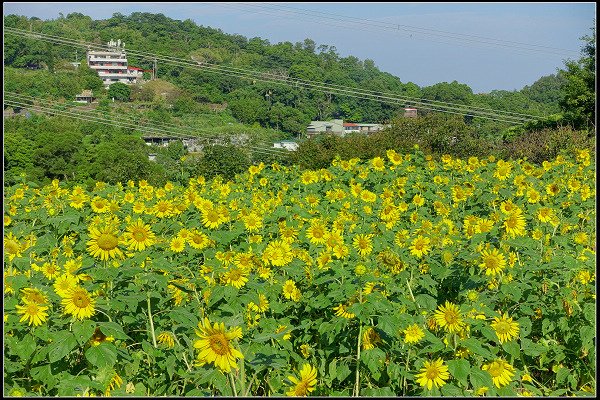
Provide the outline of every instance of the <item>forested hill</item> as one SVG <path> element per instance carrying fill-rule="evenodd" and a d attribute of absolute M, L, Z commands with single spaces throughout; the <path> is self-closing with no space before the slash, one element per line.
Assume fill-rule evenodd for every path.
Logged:
<path fill-rule="evenodd" d="M 488 94 L 474 94 L 468 85 L 455 82 L 445 82 L 422 88 L 411 82 L 402 82 L 401 78 L 379 70 L 372 60 L 360 60 L 353 56 L 341 57 L 334 46 L 318 45 L 311 39 L 296 43 L 285 42 L 271 45 L 268 40 L 227 34 L 220 30 L 198 25 L 191 20 L 179 21 L 157 14 L 135 12 L 128 16 L 117 13 L 107 20 L 95 20 L 77 12 L 60 18 L 46 21 L 14 15 L 4 17 L 5 26 L 103 44 L 112 39 L 120 39 L 126 43 L 126 49 L 252 70 L 371 91 L 388 92 L 412 98 L 422 98 L 535 115 L 545 115 L 558 112 L 562 77 L 553 75 L 547 76 L 519 91 L 493 91 Z M 158 77 L 176 85 L 197 102 L 227 103 L 231 114 L 241 122 L 251 124 L 255 123 L 293 133 L 302 133 L 310 120 L 336 118 L 352 121 L 377 123 L 389 121 L 399 113 L 405 105 L 394 105 L 353 97 L 344 96 L 256 81 L 163 63 L 158 61 Z M 69 63 L 75 60 L 84 61 L 86 55 L 81 47 L 76 54 L 74 48 L 5 34 L 4 65 L 17 68 L 47 69 L 51 72 L 69 73 Z M 50 92 L 56 97 L 71 98 L 83 89 L 85 80 L 76 80 L 80 83 L 55 88 Z M 498 131 L 502 124 L 488 120 L 481 120 L 479 125 L 484 136 Z M 152 59 L 129 56 L 129 64 L 146 69 L 152 69 Z M 28 88 L 10 88 L 17 91 L 27 91 L 44 82 L 32 82 Z"/>

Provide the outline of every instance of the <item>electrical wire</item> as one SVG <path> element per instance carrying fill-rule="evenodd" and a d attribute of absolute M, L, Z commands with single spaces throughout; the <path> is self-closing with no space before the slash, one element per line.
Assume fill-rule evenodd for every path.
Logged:
<path fill-rule="evenodd" d="M 207 63 L 194 63 L 187 61 L 181 61 L 174 57 L 156 55 L 136 51 L 128 50 L 129 53 L 153 57 L 166 63 L 196 69 L 200 69 L 221 74 L 272 83 L 294 84 L 323 91 L 327 93 L 337 94 L 395 104 L 405 104 L 418 105 L 423 109 L 462 115 L 466 114 L 481 118 L 516 124 L 520 124 L 536 117 L 532 115 L 488 109 L 488 108 L 474 107 L 452 103 L 424 99 L 420 100 L 412 98 L 393 96 L 388 96 L 376 92 L 357 89 L 352 90 L 335 85 L 320 82 L 316 84 L 311 81 L 307 81 L 294 78 L 282 78 L 269 73 L 250 71 L 232 67 L 219 66 Z M 46 35 L 19 30 L 10 31 L 12 28 L 7 28 L 6 33 L 20 34 L 45 41 L 78 47 L 86 47 L 104 48 L 104 46 L 93 43 L 79 42 L 58 37 L 51 38 L 51 35 Z M 458 107 L 450 107 L 442 104 L 451 104 Z M 530 118 L 518 117 L 519 114 Z M 449 110 L 460 110 L 460 112 L 454 112 Z M 491 113 L 481 110 L 493 111 Z"/>
<path fill-rule="evenodd" d="M 207 133 L 209 132 L 186 126 L 180 126 L 157 122 L 153 122 L 152 128 L 161 128 L 168 133 L 177 133 L 182 135 L 186 138 L 195 138 L 199 137 L 211 139 L 221 139 L 221 136 L 209 135 L 193 135 L 190 133 Z M 52 100 L 42 98 L 29 96 L 13 92 L 5 92 L 5 95 L 15 97 L 21 100 L 32 101 L 43 101 L 57 107 L 65 107 L 65 103 L 59 103 L 51 101 Z M 111 118 L 119 122 L 123 122 L 133 124 L 138 128 L 147 126 L 138 120 L 119 115 L 111 114 Z M 76 110 L 80 113 L 90 113 L 96 110 Z M 267 143 L 263 141 L 253 142 L 258 145 Z"/>
<path fill-rule="evenodd" d="M 91 116 L 83 116 L 78 113 L 70 112 L 40 105 L 34 105 L 24 102 L 15 100 L 5 99 L 4 104 L 11 106 L 32 109 L 40 112 L 78 119 L 88 122 L 95 122 L 127 129 L 138 130 L 140 128 L 134 125 L 121 122 L 116 122 L 107 118 Z M 290 154 L 287 152 L 281 152 L 276 149 L 265 148 L 248 145 L 240 146 L 262 152 L 267 152 L 268 154 L 281 156 Z M 197 139 L 206 140 L 205 144 L 211 144 L 213 145 L 221 143 L 216 141 L 210 142 L 206 138 L 185 136 L 171 133 L 176 137 L 190 139 Z M 152 133 L 161 133 L 162 129 L 157 131 L 148 127 L 143 128 Z"/>
<path fill-rule="evenodd" d="M 466 41 L 466 42 L 479 43 L 510 48 L 517 50 L 532 51 L 537 51 L 555 55 L 577 54 L 579 52 L 572 50 L 563 48 L 498 39 L 476 35 L 464 34 L 400 24 L 347 16 L 291 7 L 280 4 L 258 3 L 245 3 L 222 3 L 219 5 L 236 6 L 242 6 L 254 8 L 287 12 L 300 15 L 344 22 L 347 28 L 355 29 L 356 25 L 348 26 L 348 22 L 352 21 L 362 26 L 369 25 L 390 32 L 394 32 L 404 31 L 410 34 L 419 34 Z"/>

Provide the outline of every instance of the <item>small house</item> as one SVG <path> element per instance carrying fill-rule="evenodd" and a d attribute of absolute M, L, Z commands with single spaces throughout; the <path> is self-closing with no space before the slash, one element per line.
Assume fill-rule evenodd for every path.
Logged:
<path fill-rule="evenodd" d="M 81 103 L 91 103 L 96 99 L 93 95 L 92 90 L 83 90 L 82 93 L 75 96 L 75 101 Z"/>

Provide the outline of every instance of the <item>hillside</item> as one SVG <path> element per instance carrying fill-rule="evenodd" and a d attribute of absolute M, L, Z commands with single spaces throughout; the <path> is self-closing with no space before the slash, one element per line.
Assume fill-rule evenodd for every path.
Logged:
<path fill-rule="evenodd" d="M 556 76 L 545 77 L 519 91 L 493 91 L 488 94 L 474 94 L 467 85 L 456 82 L 443 82 L 425 88 L 379 70 L 372 60 L 360 60 L 354 56 L 340 57 L 334 46 L 318 45 L 311 39 L 296 43 L 287 42 L 272 44 L 267 40 L 227 34 L 219 30 L 195 24 L 192 20 L 176 21 L 161 14 L 133 13 L 128 17 L 117 13 L 107 20 L 94 20 L 77 12 L 62 18 L 46 21 L 12 15 L 4 17 L 5 26 L 28 30 L 101 44 L 117 37 L 127 43 L 127 48 L 147 53 L 167 55 L 187 60 L 263 72 L 286 77 L 322 82 L 347 88 L 390 93 L 415 99 L 420 98 L 535 115 L 546 115 L 558 112 L 556 93 L 562 81 Z M 388 122 L 400 113 L 405 104 L 388 104 L 367 99 L 339 95 L 264 82 L 158 62 L 158 77 L 175 85 L 198 103 L 228 103 L 228 112 L 240 122 L 280 129 L 291 134 L 301 134 L 310 120 L 324 120 L 333 118 L 374 123 Z M 75 48 L 5 35 L 5 66 L 55 71 L 65 68 L 65 61 L 72 61 L 76 55 Z M 491 137 L 511 124 L 479 118 L 475 118 L 481 135 Z M 146 69 L 152 68 L 152 60 L 129 55 L 129 64 Z M 71 85 L 60 94 L 72 97 L 86 85 Z M 83 61 L 83 50 L 79 50 L 78 57 Z"/>

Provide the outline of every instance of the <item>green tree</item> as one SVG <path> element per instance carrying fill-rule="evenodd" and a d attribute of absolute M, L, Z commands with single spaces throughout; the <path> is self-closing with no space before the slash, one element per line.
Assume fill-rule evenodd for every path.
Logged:
<path fill-rule="evenodd" d="M 577 61 L 570 60 L 565 63 L 566 69 L 563 74 L 566 79 L 566 84 L 562 87 L 565 93 L 560 102 L 561 108 L 565 114 L 566 119 L 571 122 L 576 129 L 586 129 L 591 128 L 595 129 L 595 85 L 596 75 L 595 71 L 596 63 L 596 30 L 593 26 L 591 36 L 585 36 L 581 38 L 585 43 L 582 49 L 582 57 Z"/>
<path fill-rule="evenodd" d="M 204 153 L 198 165 L 198 173 L 206 177 L 211 178 L 219 175 L 226 179 L 233 179 L 235 175 L 244 172 L 249 167 L 250 163 L 247 154 L 237 147 L 232 145 L 215 145 L 204 148 Z"/>
<path fill-rule="evenodd" d="M 131 88 L 127 85 L 121 82 L 116 82 L 111 84 L 108 90 L 108 94 L 109 98 L 113 98 L 120 101 L 129 101 L 131 93 Z"/>

